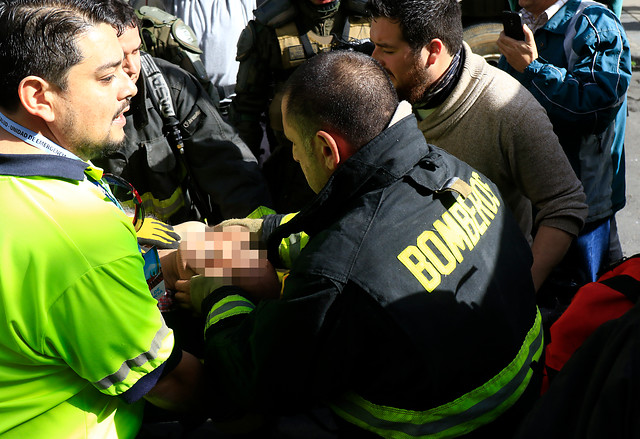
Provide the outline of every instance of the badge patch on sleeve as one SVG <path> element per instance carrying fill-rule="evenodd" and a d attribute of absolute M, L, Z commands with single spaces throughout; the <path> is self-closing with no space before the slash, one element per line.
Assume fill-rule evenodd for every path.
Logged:
<path fill-rule="evenodd" d="M 187 117 L 182 123 L 182 129 L 190 135 L 193 135 L 196 130 L 200 127 L 202 122 L 204 118 L 204 115 L 202 111 L 196 104 L 192 109 L 192 110 Z"/>

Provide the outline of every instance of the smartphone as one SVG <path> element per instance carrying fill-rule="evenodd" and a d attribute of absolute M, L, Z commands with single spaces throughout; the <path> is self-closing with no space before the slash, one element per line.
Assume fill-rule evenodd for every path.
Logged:
<path fill-rule="evenodd" d="M 502 20 L 504 28 L 505 35 L 511 38 L 524 41 L 525 39 L 521 17 L 517 12 L 507 11 L 502 11 Z"/>

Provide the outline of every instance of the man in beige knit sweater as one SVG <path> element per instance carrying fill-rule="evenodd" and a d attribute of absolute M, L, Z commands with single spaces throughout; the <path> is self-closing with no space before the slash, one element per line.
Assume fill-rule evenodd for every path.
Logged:
<path fill-rule="evenodd" d="M 545 111 L 528 91 L 509 75 L 491 66 L 481 57 L 472 53 L 468 45 L 462 41 L 462 26 L 460 8 L 457 0 L 371 0 L 369 4 L 372 15 L 371 39 L 376 47 L 373 55 L 389 73 L 400 97 L 410 102 L 419 121 L 419 126 L 428 142 L 444 149 L 473 166 L 495 182 L 531 244 L 534 258 L 532 273 L 536 291 L 565 254 L 571 242 L 583 226 L 587 211 L 584 192 L 560 145 Z"/>

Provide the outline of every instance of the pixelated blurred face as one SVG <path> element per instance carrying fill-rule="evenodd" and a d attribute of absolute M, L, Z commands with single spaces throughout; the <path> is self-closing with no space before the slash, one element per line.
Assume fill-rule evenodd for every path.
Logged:
<path fill-rule="evenodd" d="M 140 75 L 141 69 L 141 64 L 140 51 L 142 43 L 139 32 L 138 27 L 128 27 L 118 39 L 124 53 L 123 68 L 133 82 L 136 83 Z"/>
<path fill-rule="evenodd" d="M 242 226 L 231 225 L 233 226 L 207 228 L 203 231 L 189 231 L 181 244 L 181 248 L 188 263 L 196 272 L 205 276 L 230 279 L 236 277 L 248 276 L 259 277 L 264 273 L 260 271 L 272 266 L 268 262 L 266 250 L 260 249 L 258 236 Z"/>
<path fill-rule="evenodd" d="M 69 69 L 66 90 L 57 89 L 52 95 L 52 104 L 55 114 L 55 120 L 50 126 L 56 141 L 82 158 L 89 159 L 103 153 L 117 149 L 125 137 L 124 131 L 125 121 L 124 113 L 129 107 L 129 99 L 138 91 L 122 68 L 123 52 L 118 42 L 115 30 L 109 25 L 101 24 L 90 28 L 76 43 L 83 56 L 83 60 Z"/>
<path fill-rule="evenodd" d="M 303 139 L 292 119 L 287 117 L 287 113 L 286 109 L 287 99 L 285 98 L 282 103 L 282 117 L 284 132 L 285 136 L 293 143 L 292 152 L 294 160 L 299 163 L 307 181 L 310 187 L 317 195 L 326 184 L 332 172 L 324 166 L 324 160 L 319 146 L 315 144 L 314 139 Z"/>
<path fill-rule="evenodd" d="M 401 28 L 398 22 L 392 21 L 386 18 L 380 17 L 371 21 L 370 39 L 376 45 L 372 55 L 385 69 L 389 75 L 398 93 L 400 99 L 407 100 L 412 104 L 419 101 L 423 97 L 426 90 L 437 78 L 432 78 L 429 70 L 426 66 L 428 52 L 425 48 L 415 52 L 403 38 Z"/>

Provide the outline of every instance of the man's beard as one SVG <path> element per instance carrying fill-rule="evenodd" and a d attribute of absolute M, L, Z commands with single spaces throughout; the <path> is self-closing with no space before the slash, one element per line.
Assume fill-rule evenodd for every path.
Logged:
<path fill-rule="evenodd" d="M 91 142 L 85 141 L 74 145 L 75 149 L 77 155 L 85 160 L 89 160 L 101 157 L 106 157 L 118 151 L 125 144 L 126 138 L 126 136 L 119 140 L 107 139 L 101 142 Z"/>
<path fill-rule="evenodd" d="M 428 68 L 420 65 L 417 57 L 406 76 L 410 81 L 400 85 L 396 89 L 399 99 L 408 101 L 412 105 L 418 102 L 420 102 L 433 82 L 429 73 Z"/>
<path fill-rule="evenodd" d="M 74 153 L 83 160 L 90 160 L 95 158 L 107 156 L 119 150 L 125 144 L 126 138 L 126 134 L 122 133 L 122 138 L 113 139 L 110 129 L 103 140 L 88 139 L 84 137 L 82 132 L 77 133 L 70 141 L 70 144 Z M 75 132 L 75 126 L 77 126 L 76 117 L 71 117 L 65 124 L 64 128 L 66 132 L 71 133 Z M 129 104 L 129 98 L 122 106 L 114 116 L 114 121 L 124 111 Z M 69 113 L 72 115 L 75 113 Z"/>
<path fill-rule="evenodd" d="M 89 160 L 100 157 L 104 157 L 117 151 L 125 144 L 126 136 L 123 132 L 122 138 L 113 138 L 109 131 L 106 136 L 101 140 L 90 139 L 82 136 L 82 133 L 70 139 L 71 151 L 84 160 Z M 71 125 L 66 127 L 67 132 L 73 129 Z"/>

